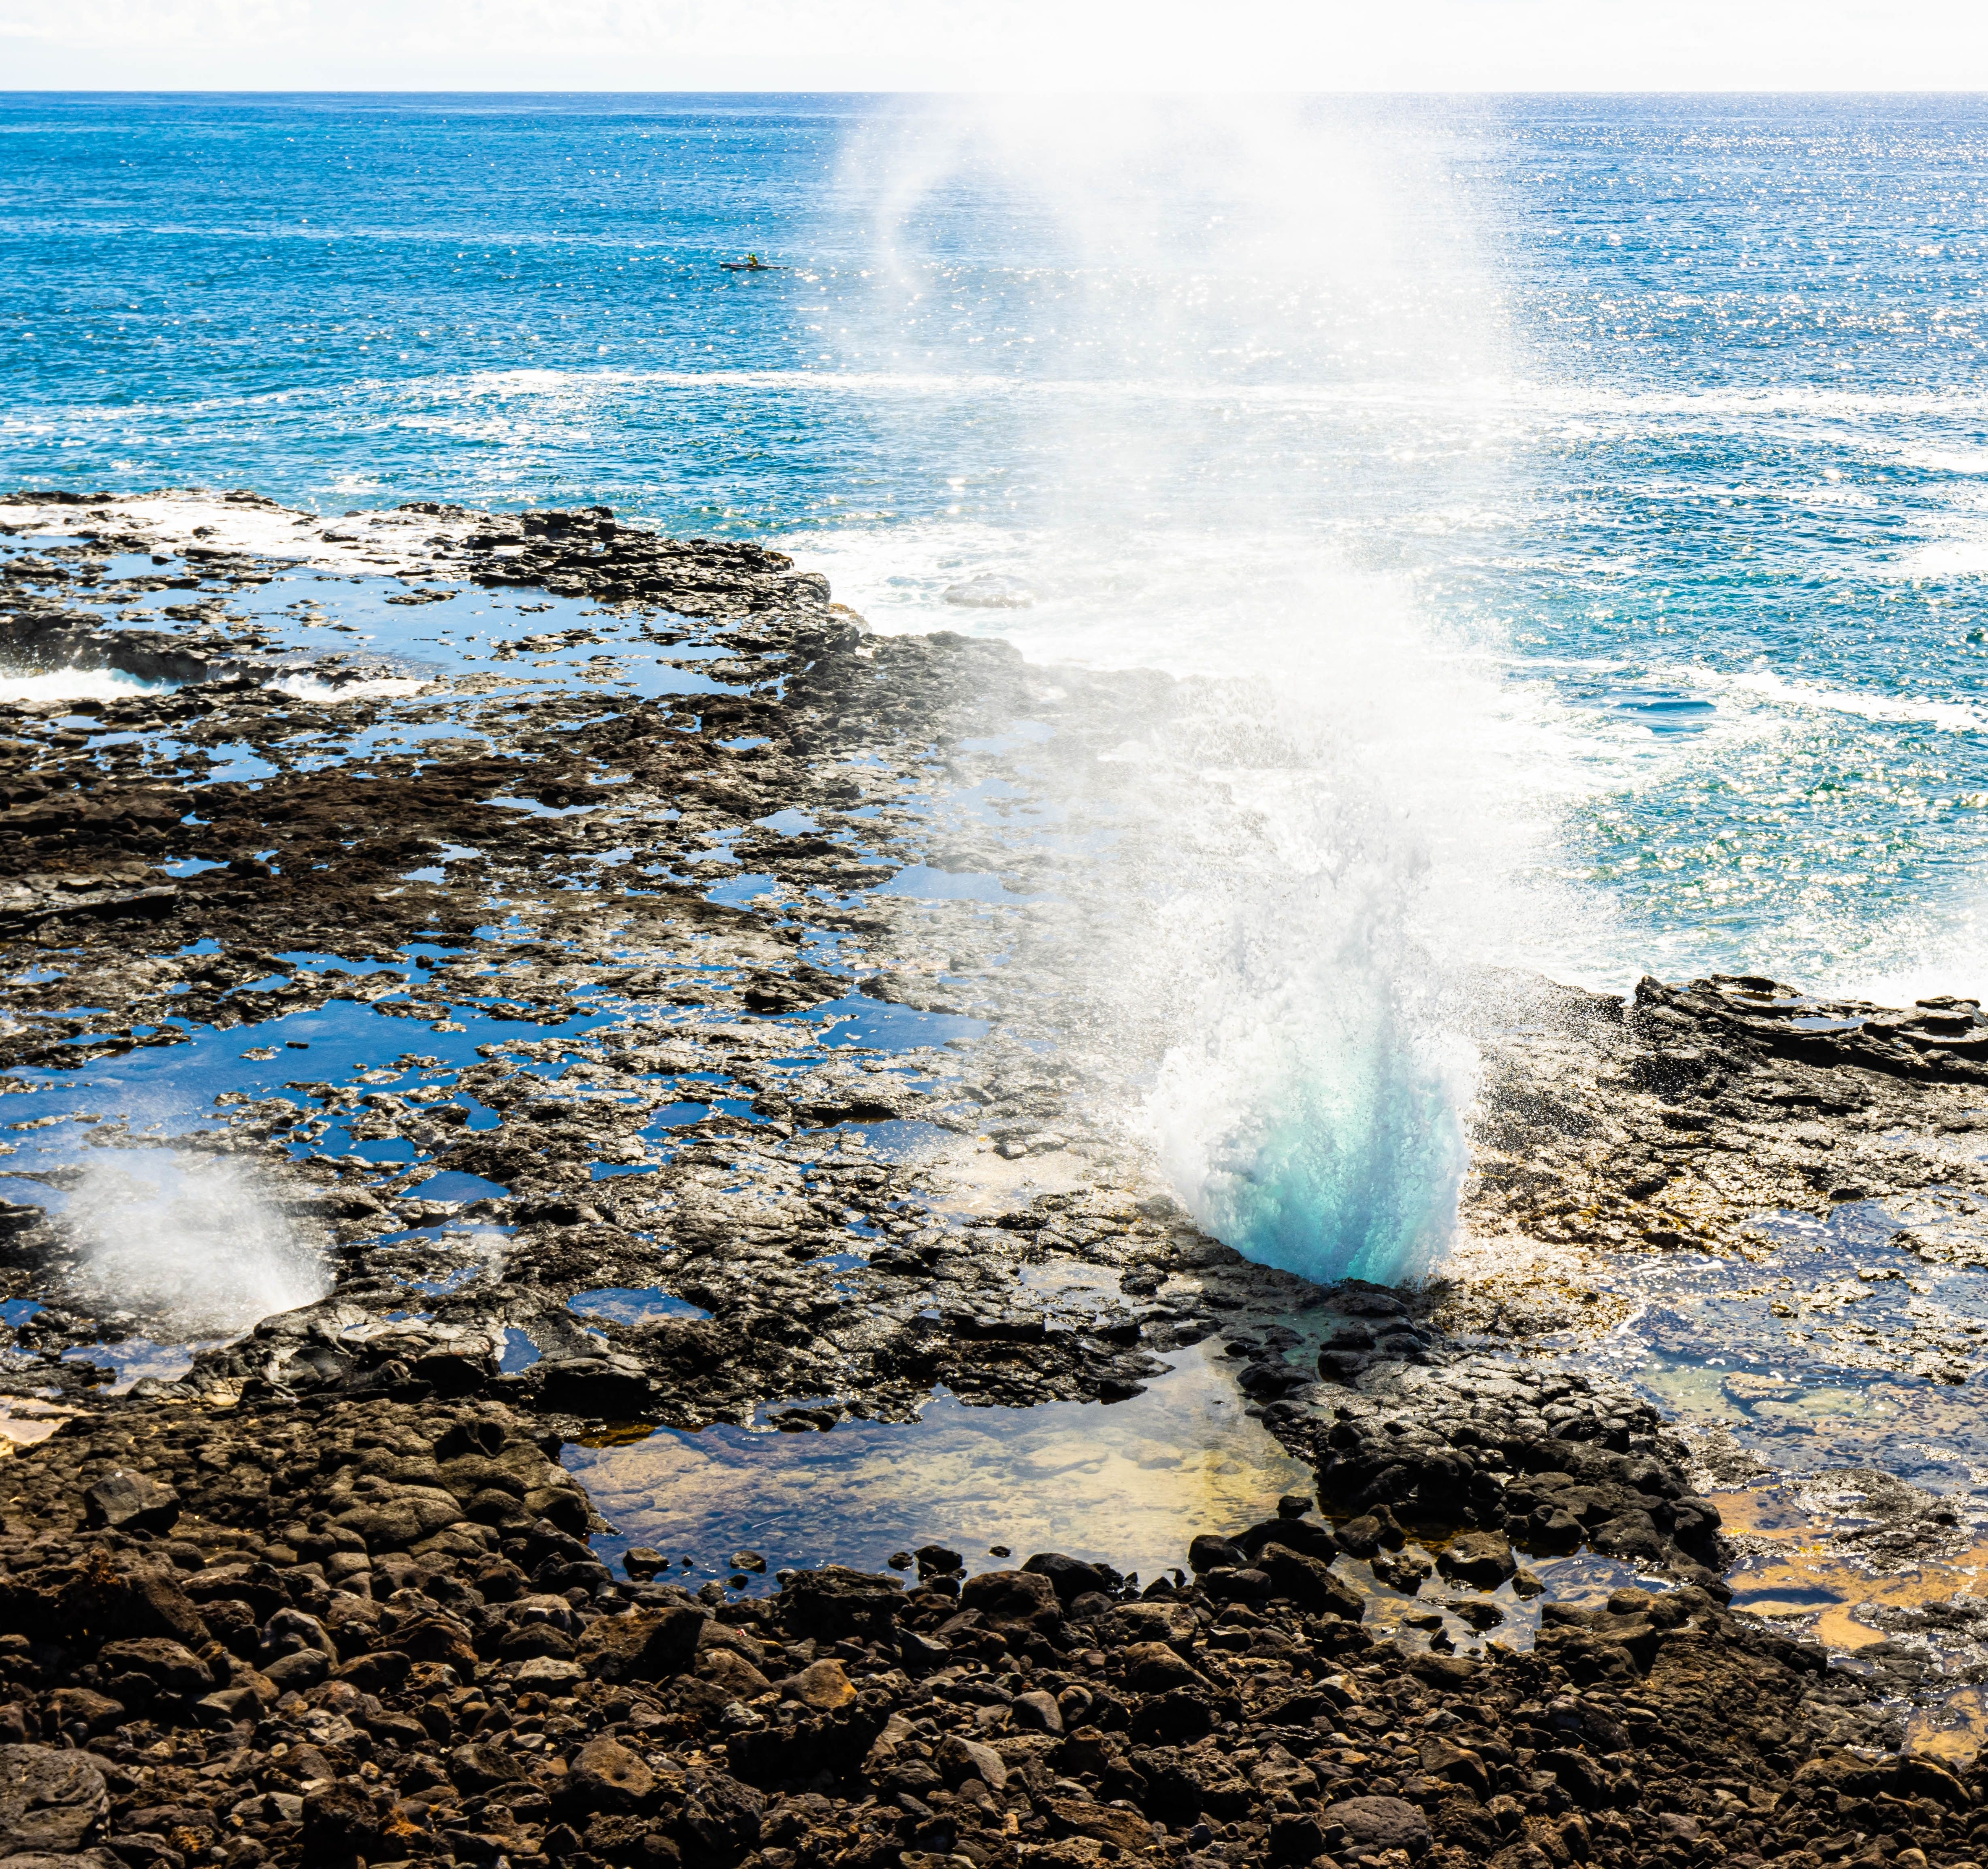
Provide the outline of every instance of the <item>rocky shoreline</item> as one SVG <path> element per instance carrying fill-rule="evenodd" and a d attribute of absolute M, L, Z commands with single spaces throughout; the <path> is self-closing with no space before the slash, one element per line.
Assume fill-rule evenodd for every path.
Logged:
<path fill-rule="evenodd" d="M 0 1868 L 412 1861 L 918 1869 L 1150 1857 L 1220 1862 L 1972 1861 L 1981 1776 L 1897 1747 L 1929 1661 L 1909 1641 L 1865 1646 L 1850 1666 L 1726 1607 L 1730 1559 L 1706 1455 L 1629 1389 L 1553 1354 L 1611 1318 L 1597 1255 L 1751 1252 L 1753 1216 L 1914 1194 L 1967 1199 L 1988 1028 L 1970 1002 L 1828 1007 L 1764 980 L 1644 985 L 1631 1003 L 1515 986 L 1537 1016 L 1490 1033 L 1467 1218 L 1506 1263 L 1415 1292 L 1310 1283 L 1254 1266 L 1199 1232 L 1096 1110 L 1080 1072 L 1040 1043 L 1044 969 L 1083 924 L 1038 893 L 1050 860 L 955 803 L 992 776 L 1020 796 L 1032 779 L 1001 738 L 1018 717 L 1048 720 L 1078 759 L 1147 681 L 1033 669 L 998 643 L 874 635 L 777 553 L 644 534 L 600 510 L 498 516 L 425 505 L 323 524 L 246 495 L 131 500 L 36 495 L 0 503 L 0 651 L 12 670 L 97 668 L 157 685 L 12 703 L 0 752 L 0 938 L 9 945 L 0 1087 L 15 1098 L 0 1269 L 14 1340 L 0 1370 L 19 1428 L 0 1509 Z M 568 1441 L 759 1419 L 796 1434 L 913 1418 L 935 1391 L 1001 1405 L 1123 1399 L 1198 1343 L 1220 1343 L 1246 1405 L 1317 1480 L 1250 1526 L 1210 1526 L 1158 1580 L 1047 1553 L 1014 1570 L 931 1544 L 871 1574 L 833 1567 L 671 1583 L 677 1554 L 638 1546 L 604 1563 L 608 1527 L 558 1455 Z M 248 1200 L 317 1280 L 300 1303 L 189 1327 L 184 1286 L 107 1279 L 104 1245 L 147 1159 L 165 1153 L 194 1203 Z M 519 634 L 441 627 L 418 650 L 322 647 L 355 578 L 388 624 L 509 593 Z M 1959 1320 L 1932 1317 L 1897 1363 L 1964 1381 L 1980 1352 Z M 1578 1550 L 1648 1583 L 1564 1600 L 1529 1567 Z M 136 1345 L 219 1339 L 168 1374 L 112 1383 Z M 1913 1511 L 1916 1550 L 1962 1538 L 1964 1515 Z M 1542 1597 L 1531 1648 L 1499 1640 L 1510 1602 Z M 1900 1249 L 1951 1264 L 1951 1229 Z M 942 879 L 927 895 L 877 891 L 914 872 Z"/>
<path fill-rule="evenodd" d="M 963 1578 L 962 1554 L 929 1546 L 898 1559 L 916 1577 L 828 1568 L 791 1573 L 776 1596 L 730 1601 L 661 1582 L 662 1553 L 632 1556 L 621 1581 L 589 1552 L 585 1499 L 546 1461 L 540 1424 L 500 1405 L 341 1398 L 244 1406 L 223 1422 L 136 1406 L 86 1431 L 68 1429 L 15 1463 L 0 1595 L 9 1745 L 0 1817 L 12 1861 L 178 1865 L 190 1861 L 740 1864 L 1185 1861 L 1676 1862 L 1960 1860 L 1982 1784 L 1921 1757 L 1886 1757 L 1870 1683 L 1722 1608 L 1708 1590 L 1620 1590 L 1594 1610 L 1558 1606 L 1530 1652 L 1454 1657 L 1371 1638 L 1340 1553 L 1422 1560 L 1384 1509 L 1327 1529 L 1293 1497 L 1260 1525 L 1195 1541 L 1192 1577 L 1131 1586 L 1107 1567 L 1051 1555 Z M 236 1473 L 262 1458 L 270 1469 L 266 1505 L 189 1525 L 178 1494 L 219 1460 Z M 1442 1585 L 1466 1590 L 1510 1571 L 1513 1555 L 1499 1534 L 1438 1539 Z"/>

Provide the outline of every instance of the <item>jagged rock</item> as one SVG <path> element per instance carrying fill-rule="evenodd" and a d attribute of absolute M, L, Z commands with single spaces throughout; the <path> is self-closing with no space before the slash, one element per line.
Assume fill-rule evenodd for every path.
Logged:
<path fill-rule="evenodd" d="M 1266 1543 L 1257 1554 L 1257 1565 L 1269 1578 L 1274 1593 L 1284 1595 L 1307 1609 L 1334 1615 L 1357 1623 L 1364 1614 L 1364 1604 L 1357 1591 L 1334 1573 L 1327 1562 L 1276 1543 Z"/>
<path fill-rule="evenodd" d="M 354 1787 L 339 1783 L 309 1792 L 302 1800 L 300 1847 L 306 1862 L 327 1863 L 347 1861 L 355 1857 L 370 1858 L 377 1855 L 383 1829 L 380 1816 L 368 1798 Z"/>
<path fill-rule="evenodd" d="M 215 1684 L 208 1666 L 181 1644 L 163 1638 L 143 1638 L 108 1643 L 100 1650 L 96 1661 L 114 1693 L 118 1693 L 120 1678 L 136 1675 L 144 1681 L 150 1692 L 196 1697 L 211 1690 Z"/>
<path fill-rule="evenodd" d="M 856 1698 L 856 1692 L 840 1663 L 831 1658 L 823 1658 L 808 1665 L 780 1683 L 782 1697 L 792 1699 L 819 1713 L 834 1711 L 847 1705 Z"/>
<path fill-rule="evenodd" d="M 1039 1628 L 1053 1627 L 1062 1618 L 1057 1587 L 1049 1577 L 1026 1570 L 1004 1570 L 982 1573 L 968 1580 L 960 1593 L 962 1610 L 976 1610 L 990 1623 L 998 1625 L 1026 1624 Z"/>
<path fill-rule="evenodd" d="M 970 1779 L 977 1779 L 996 1792 L 1005 1789 L 1008 1780 L 1008 1765 L 992 1747 L 957 1735 L 948 1735 L 934 1753 L 934 1763 L 947 1783 L 955 1787 Z"/>
<path fill-rule="evenodd" d="M 624 1810 L 638 1808 L 650 1797 L 654 1788 L 654 1777 L 640 1756 L 616 1740 L 604 1736 L 591 1740 L 582 1746 L 569 1766 L 563 1801 L 573 1809 L 588 1813 L 600 1810 Z"/>
<path fill-rule="evenodd" d="M 1517 1567 L 1510 1543 L 1502 1534 L 1489 1533 L 1462 1533 L 1446 1545 L 1436 1561 L 1443 1574 L 1489 1590 L 1512 1576 Z"/>

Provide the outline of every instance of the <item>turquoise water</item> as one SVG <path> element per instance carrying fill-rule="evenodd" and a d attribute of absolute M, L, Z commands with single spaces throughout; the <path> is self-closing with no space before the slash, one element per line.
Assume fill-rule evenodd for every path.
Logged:
<path fill-rule="evenodd" d="M 1988 796 L 1988 396 L 1981 387 L 1988 103 L 1957 99 L 1543 99 L 1298 106 L 983 105 L 849 98 L 64 97 L 0 98 L 0 478 L 59 487 L 245 485 L 332 512 L 422 497 L 506 505 L 597 502 L 679 532 L 764 536 L 820 569 L 879 626 L 1009 634 L 1032 655 L 1198 674 L 1213 702 L 1148 748 L 1161 961 L 1118 970 L 1199 1035 L 1157 1078 L 1155 1117 L 1202 1212 L 1283 1238 L 1320 1203 L 1248 1191 L 1328 1185 L 1341 1258 L 1402 1232 L 1334 1163 L 1417 1188 L 1415 1215 L 1445 1210 L 1457 1149 L 1446 1118 L 1469 1092 L 1420 983 L 1488 958 L 1611 985 L 1719 967 L 1890 995 L 1988 986 L 1980 904 Z M 1381 1085 L 1368 1136 L 1294 1165 L 1290 1110 L 1339 1107 L 1362 1084 Z M 945 593 L 986 571 L 1033 593 L 1026 608 L 966 609 Z M 715 264 L 750 249 L 789 269 L 746 278 Z"/>

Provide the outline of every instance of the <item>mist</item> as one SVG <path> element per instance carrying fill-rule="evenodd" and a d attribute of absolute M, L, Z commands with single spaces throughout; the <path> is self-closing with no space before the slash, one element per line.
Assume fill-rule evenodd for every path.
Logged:
<path fill-rule="evenodd" d="M 184 1338 L 232 1336 L 268 1316 L 313 1302 L 330 1289 L 330 1269 L 320 1251 L 282 1212 L 273 1188 L 245 1164 L 162 1150 L 137 1158 L 126 1152 L 117 1163 L 93 1163 L 69 1202 L 66 1214 L 83 1250 L 76 1281 L 84 1293 L 140 1314 L 149 1327 Z"/>
<path fill-rule="evenodd" d="M 1050 762 L 1065 821 L 1109 831 L 1069 886 L 1084 906 L 1085 936 L 1061 954 L 1073 1051 L 1200 1224 L 1250 1257 L 1323 1281 L 1354 1275 L 1391 1283 L 1428 1272 L 1454 1232 L 1476 1060 L 1466 1035 L 1484 964 L 1533 956 L 1573 911 L 1540 878 L 1557 808 L 1541 745 L 1552 727 L 1503 691 L 1497 622 L 1439 620 L 1422 597 L 1428 566 L 1415 539 L 1463 536 L 1507 493 L 1479 458 L 1506 367 L 1498 295 L 1479 262 L 1467 191 L 1448 171 L 1425 113 L 1205 100 L 1114 103 L 1077 113 L 1020 102 L 913 113 L 851 150 L 845 185 L 877 191 L 873 299 L 842 339 L 849 367 L 972 377 L 982 417 L 957 440 L 955 504 L 940 518 L 830 539 L 812 556 L 884 627 L 975 629 L 1009 637 L 1035 662 L 1160 669 L 1174 676 L 1090 762 Z M 943 591 L 977 575 L 1004 578 L 1035 594 L 1031 607 L 986 613 L 944 604 Z M 980 219 L 1028 237 L 1041 263 L 992 276 L 976 258 Z"/>

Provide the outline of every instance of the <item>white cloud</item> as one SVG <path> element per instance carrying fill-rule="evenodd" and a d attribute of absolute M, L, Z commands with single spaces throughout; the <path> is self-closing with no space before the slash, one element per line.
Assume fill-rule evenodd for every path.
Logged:
<path fill-rule="evenodd" d="M 357 0 L 0 0 L 0 86 L 426 89 L 1535 90 L 1988 88 L 1988 8 L 1927 0 L 1239 0 L 1215 7 L 1199 0 L 431 0 L 418 5 Z"/>

